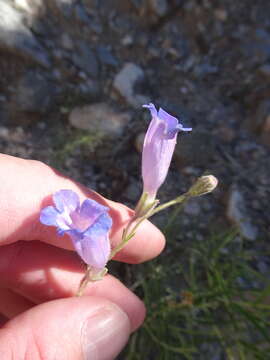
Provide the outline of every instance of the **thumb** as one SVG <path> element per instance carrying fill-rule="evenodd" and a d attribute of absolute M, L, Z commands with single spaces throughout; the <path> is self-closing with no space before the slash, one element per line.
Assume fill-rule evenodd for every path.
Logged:
<path fill-rule="evenodd" d="M 78 298 L 72 298 L 56 300 L 39 305 L 29 310 L 10 321 L 0 331 L 0 348 L 1 358 L 7 360 L 16 359 L 43 360 L 41 359 L 52 360 L 111 360 L 115 358 L 126 344 L 130 334 L 130 323 L 128 317 L 117 305 L 102 298 L 85 296 Z"/>

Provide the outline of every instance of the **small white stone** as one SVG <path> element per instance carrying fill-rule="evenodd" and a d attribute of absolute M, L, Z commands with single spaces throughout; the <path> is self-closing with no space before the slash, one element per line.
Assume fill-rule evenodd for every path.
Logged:
<path fill-rule="evenodd" d="M 16 7 L 25 11 L 29 11 L 31 10 L 29 6 L 29 4 L 27 0 L 14 0 L 14 3 Z"/>
<path fill-rule="evenodd" d="M 63 48 L 67 50 L 72 50 L 74 46 L 73 42 L 71 38 L 67 33 L 63 33 L 61 36 L 61 43 Z"/>
<path fill-rule="evenodd" d="M 227 209 L 227 216 L 230 221 L 238 226 L 240 232 L 242 236 L 248 240 L 252 241 L 256 240 L 258 233 L 257 229 L 252 223 L 245 204 L 244 198 L 240 191 L 234 187 L 230 190 Z"/>
<path fill-rule="evenodd" d="M 112 107 L 105 103 L 97 103 L 73 109 L 69 116 L 69 120 L 70 124 L 76 128 L 89 131 L 95 133 L 100 133 L 104 136 L 119 136 L 123 133 L 123 129 L 130 119 L 130 114 L 126 112 L 119 112 L 115 111 Z"/>
<path fill-rule="evenodd" d="M 228 15 L 226 10 L 224 9 L 219 8 L 221 9 L 216 9 L 214 12 L 214 14 L 216 18 L 217 19 L 223 22 L 225 22 L 227 19 Z"/>
<path fill-rule="evenodd" d="M 134 88 L 136 84 L 140 81 L 142 81 L 144 77 L 144 73 L 141 67 L 135 64 L 131 63 L 126 63 L 120 71 L 115 77 L 113 82 L 113 86 L 116 91 L 124 98 L 125 98 L 128 103 L 136 108 L 148 102 L 149 100 L 148 98 L 142 95 L 136 94 L 134 92 Z"/>
<path fill-rule="evenodd" d="M 133 44 L 133 39 L 131 35 L 128 34 L 124 36 L 124 37 L 121 41 L 122 45 L 127 46 L 129 46 Z"/>

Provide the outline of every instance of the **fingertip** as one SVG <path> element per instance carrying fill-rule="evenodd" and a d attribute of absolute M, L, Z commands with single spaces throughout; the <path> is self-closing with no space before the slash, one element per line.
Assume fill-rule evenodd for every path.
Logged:
<path fill-rule="evenodd" d="M 125 246 L 114 258 L 114 260 L 125 262 L 132 264 L 141 263 L 152 259 L 159 255 L 163 250 L 165 246 L 166 241 L 164 236 L 162 232 L 154 225 L 150 221 L 146 220 L 138 227 L 135 235 Z M 120 237 L 119 232 L 115 237 Z M 121 228 L 119 231 L 123 231 Z"/>
<path fill-rule="evenodd" d="M 111 275 L 107 275 L 103 280 L 99 282 L 93 283 L 86 289 L 85 295 L 92 296 L 102 296 L 111 301 L 121 308 L 126 313 L 129 318 L 131 325 L 131 331 L 134 331 L 139 328 L 142 324 L 145 318 L 146 314 L 146 309 L 144 304 L 139 298 L 139 297 L 132 292 L 127 288 L 117 279 Z"/>

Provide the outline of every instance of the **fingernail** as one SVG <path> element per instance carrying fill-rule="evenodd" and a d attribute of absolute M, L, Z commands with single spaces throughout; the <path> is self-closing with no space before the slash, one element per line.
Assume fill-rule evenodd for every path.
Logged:
<path fill-rule="evenodd" d="M 89 318 L 87 320 L 82 331 L 82 347 L 85 360 L 112 360 L 119 354 L 127 342 L 130 334 L 130 323 L 127 315 L 119 308 L 115 305 L 110 305 L 100 309 Z"/>

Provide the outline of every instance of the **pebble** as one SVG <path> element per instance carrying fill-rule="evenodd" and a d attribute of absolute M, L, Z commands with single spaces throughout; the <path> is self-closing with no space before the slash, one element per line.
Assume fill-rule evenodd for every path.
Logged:
<path fill-rule="evenodd" d="M 8 3 L 4 0 L 0 0 L 0 48 L 6 48 L 16 53 L 21 56 L 26 57 L 30 59 L 34 62 L 39 64 L 47 68 L 50 67 L 50 61 L 48 55 L 46 51 L 41 45 L 37 39 L 31 31 L 26 27 L 24 23 L 22 14 L 18 10 L 14 8 Z"/>
<path fill-rule="evenodd" d="M 229 195 L 226 214 L 229 220 L 238 227 L 241 234 L 244 238 L 250 241 L 255 241 L 258 235 L 258 231 L 256 227 L 252 223 L 248 212 L 243 194 L 234 186 L 230 190 Z"/>
<path fill-rule="evenodd" d="M 219 9 L 214 10 L 214 14 L 217 20 L 221 20 L 219 21 L 225 22 L 227 20 L 228 16 L 228 14 L 226 10 L 224 9 L 219 8 Z"/>
<path fill-rule="evenodd" d="M 120 71 L 115 77 L 113 82 L 113 86 L 116 91 L 133 107 L 137 108 L 144 104 L 150 100 L 146 96 L 140 95 L 135 93 L 135 85 L 140 82 L 144 79 L 144 73 L 141 67 L 133 63 L 126 63 Z"/>
<path fill-rule="evenodd" d="M 0 138 L 4 139 L 8 139 L 9 135 L 9 129 L 7 127 L 1 126 L 0 127 Z"/>
<path fill-rule="evenodd" d="M 158 17 L 162 17 L 166 15 L 167 14 L 169 9 L 168 2 L 167 0 L 149 0 L 149 4 L 151 9 Z"/>
<path fill-rule="evenodd" d="M 79 129 L 83 130 L 87 130 L 94 133 L 101 133 L 101 135 L 109 137 L 116 137 L 122 135 L 125 127 L 131 118 L 130 114 L 126 112 L 117 112 L 116 110 L 106 103 L 94 103 L 96 104 L 87 105 L 82 107 L 78 107 L 72 110 L 69 116 L 69 121 L 72 126 Z"/>
<path fill-rule="evenodd" d="M 61 44 L 64 49 L 68 50 L 72 50 L 74 48 L 74 44 L 72 39 L 71 38 L 68 33 L 63 33 L 61 36 Z"/>
<path fill-rule="evenodd" d="M 270 77 L 270 64 L 265 64 L 258 68 L 260 74 L 268 78 Z"/>
<path fill-rule="evenodd" d="M 29 13 L 30 11 L 31 13 L 31 8 L 29 3 L 28 0 L 14 0 L 14 5 L 18 8 Z"/>
<path fill-rule="evenodd" d="M 98 81 L 90 79 L 89 79 L 85 82 L 80 84 L 79 87 L 81 91 L 83 94 L 88 96 L 89 100 L 95 100 L 100 96 L 101 88 L 100 90 L 100 85 Z"/>
<path fill-rule="evenodd" d="M 52 2 L 56 7 L 59 10 L 60 14 L 64 14 L 64 16 L 68 18 L 71 17 L 72 13 L 72 12 L 77 1 L 78 0 L 52 0 Z"/>
<path fill-rule="evenodd" d="M 44 76 L 44 74 L 35 71 L 29 70 L 19 81 L 17 87 L 17 91 L 13 95 L 11 101 L 12 107 L 18 111 L 44 113 L 49 110 L 52 104 L 54 93 L 55 95 L 55 88 Z"/>
<path fill-rule="evenodd" d="M 130 35 L 129 34 L 125 35 L 122 39 L 121 42 L 123 46 L 129 46 L 133 45 L 134 41 L 133 37 Z"/>
<path fill-rule="evenodd" d="M 75 15 L 78 21 L 82 21 L 80 22 L 87 24 L 91 21 L 90 18 L 87 13 L 85 8 L 83 4 L 79 4 L 79 3 L 75 5 Z"/>
<path fill-rule="evenodd" d="M 104 46 L 98 46 L 97 50 L 97 54 L 99 58 L 100 62 L 106 65 L 110 65 L 115 67 L 116 66 L 118 65 L 118 61 L 117 60 L 112 54 L 110 50 Z"/>
<path fill-rule="evenodd" d="M 84 71 L 89 75 L 95 78 L 98 77 L 99 73 L 99 66 L 96 55 L 86 42 L 82 41 L 80 41 L 77 45 L 77 51 L 74 52 L 72 57 L 74 64 L 80 68 L 80 69 Z"/>
<path fill-rule="evenodd" d="M 14 0 L 14 3 L 15 7 L 27 13 L 32 15 L 37 13 L 43 6 L 43 1 L 41 0 Z"/>
<path fill-rule="evenodd" d="M 251 130 L 257 132 L 260 136 L 261 140 L 266 144 L 270 145 L 270 100 L 268 99 L 263 99 L 259 104 L 254 115 L 249 119 L 250 126 Z"/>

